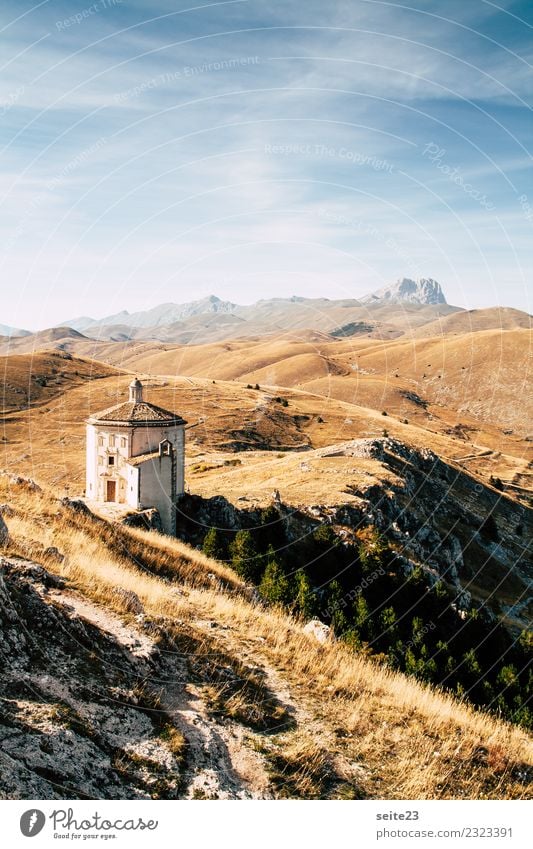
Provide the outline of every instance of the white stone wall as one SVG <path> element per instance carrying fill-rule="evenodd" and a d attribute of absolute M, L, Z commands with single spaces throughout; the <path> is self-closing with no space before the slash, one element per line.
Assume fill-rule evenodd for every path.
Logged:
<path fill-rule="evenodd" d="M 164 455 L 143 462 L 138 468 L 140 475 L 140 509 L 155 507 L 160 513 L 163 530 L 169 534 L 175 534 L 175 519 L 174 504 L 171 497 L 172 489 L 172 456 Z"/>
<path fill-rule="evenodd" d="M 185 481 L 184 477 L 185 465 L 185 431 L 183 427 L 177 429 L 176 441 L 174 444 L 176 451 L 176 472 L 175 493 L 177 497 L 185 492 Z"/>
<path fill-rule="evenodd" d="M 171 443 L 176 453 L 176 472 L 175 491 L 176 495 L 183 494 L 185 489 L 184 468 L 185 434 L 184 426 L 139 427 L 132 428 L 131 443 L 131 457 L 137 457 L 143 454 L 158 451 L 160 442 L 166 439 Z"/>
<path fill-rule="evenodd" d="M 139 467 L 127 466 L 126 493 L 126 503 L 135 509 L 139 509 L 140 505 L 139 481 L 140 473 Z"/>
<path fill-rule="evenodd" d="M 93 500 L 98 500 L 98 493 L 96 469 L 96 428 L 91 425 L 87 425 L 86 430 L 86 488 L 85 493 L 87 498 Z"/>
<path fill-rule="evenodd" d="M 127 461 L 130 456 L 131 444 L 130 428 L 95 425 L 87 425 L 87 462 L 86 495 L 90 500 L 107 501 L 106 480 L 116 480 L 116 503 L 129 503 L 128 490 L 128 472 Z M 109 456 L 113 458 L 113 466 L 109 462 Z"/>
<path fill-rule="evenodd" d="M 131 457 L 136 457 L 147 453 L 151 453 L 158 450 L 160 442 L 166 439 L 171 442 L 173 446 L 178 452 L 183 449 L 184 439 L 183 426 L 175 426 L 171 427 L 162 425 L 146 427 L 140 426 L 131 428 Z"/>

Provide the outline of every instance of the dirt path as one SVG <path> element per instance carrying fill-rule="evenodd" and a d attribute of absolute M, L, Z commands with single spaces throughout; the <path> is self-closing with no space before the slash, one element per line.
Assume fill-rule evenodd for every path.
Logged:
<path fill-rule="evenodd" d="M 185 662 L 170 658 L 165 661 L 164 673 L 166 678 L 162 696 L 163 706 L 185 738 L 187 744 L 186 764 L 182 794 L 183 798 L 248 799 L 268 799 L 268 778 L 262 756 L 246 745 L 244 728 L 231 721 L 219 722 L 210 716 L 202 698 L 200 689 L 191 683 L 184 683 L 183 678 L 186 673 Z"/>
<path fill-rule="evenodd" d="M 189 676 L 185 659 L 166 652 L 157 673 L 157 682 L 162 688 L 161 698 L 162 706 L 186 740 L 186 764 L 181 795 L 185 798 L 242 799 L 270 799 L 268 778 L 263 757 L 251 748 L 244 728 L 231 721 L 218 722 L 210 716 L 202 698 L 201 690 L 187 680 Z M 118 615 L 90 601 L 74 591 L 52 590 L 48 596 L 66 609 L 70 616 L 79 616 L 111 636 L 131 654 L 140 660 L 148 660 L 156 648 L 155 640 L 142 631 L 140 627 L 125 623 Z"/>
<path fill-rule="evenodd" d="M 136 657 L 146 659 L 154 652 L 155 646 L 154 639 L 138 628 L 125 624 L 118 615 L 107 609 L 99 606 L 75 592 L 68 590 L 50 590 L 48 596 L 64 606 L 70 615 L 79 616 L 113 637 L 121 645 Z"/>
<path fill-rule="evenodd" d="M 296 735 L 313 741 L 318 748 L 322 748 L 331 754 L 331 767 L 340 781 L 354 782 L 360 784 L 370 777 L 370 771 L 352 758 L 345 756 L 342 740 L 338 739 L 334 726 L 326 721 L 323 714 L 323 705 L 316 704 L 310 696 L 297 693 L 285 675 L 275 668 L 267 657 L 262 638 L 242 639 L 233 628 L 227 626 L 221 634 L 224 646 L 227 650 L 238 656 L 242 661 L 260 669 L 265 678 L 265 684 L 278 701 L 286 707 L 296 723 L 295 730 Z M 276 747 L 282 751 L 294 731 L 281 734 Z M 270 798 L 264 795 L 260 798 Z"/>

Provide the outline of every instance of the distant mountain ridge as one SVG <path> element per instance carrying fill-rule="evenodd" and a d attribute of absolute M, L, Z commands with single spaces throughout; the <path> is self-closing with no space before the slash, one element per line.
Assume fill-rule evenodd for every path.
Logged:
<path fill-rule="evenodd" d="M 0 324 L 0 336 L 7 337 L 20 337 L 30 335 L 31 332 L 20 328 L 14 328 L 8 325 Z"/>
<path fill-rule="evenodd" d="M 215 295 L 182 304 L 164 303 L 147 310 L 130 313 L 125 310 L 97 320 L 87 317 L 81 317 L 62 322 L 60 326 L 69 326 L 81 332 L 111 338 L 118 334 L 122 338 L 145 338 L 138 332 L 144 330 L 149 332 L 148 338 L 161 338 L 161 333 L 154 331 L 171 328 L 179 332 L 185 329 L 178 324 L 193 319 L 195 324 L 204 315 L 210 324 L 214 317 L 224 315 L 233 317 L 233 324 L 243 321 L 253 324 L 257 321 L 271 323 L 271 331 L 283 328 L 284 322 L 279 323 L 275 318 L 276 314 L 285 312 L 294 317 L 304 312 L 309 314 L 307 321 L 312 321 L 320 313 L 349 308 L 358 309 L 365 306 L 378 306 L 384 304 L 413 304 L 421 306 L 447 305 L 446 299 L 439 283 L 431 278 L 416 281 L 404 278 L 389 286 L 358 299 L 308 298 L 294 295 L 287 298 L 262 299 L 250 305 L 241 305 L 222 299 Z M 163 336 L 168 340 L 169 332 L 163 331 Z"/>
<path fill-rule="evenodd" d="M 101 327 L 124 326 L 135 328 L 167 326 L 196 315 L 219 313 L 229 313 L 240 308 L 237 304 L 227 301 L 223 301 L 213 294 L 202 299 L 181 304 L 171 303 L 164 303 L 148 310 L 131 313 L 125 310 L 98 320 L 87 317 L 77 318 L 66 322 L 62 322 L 60 326 L 69 326 L 81 331 Z"/>
<path fill-rule="evenodd" d="M 133 312 L 124 310 L 97 320 L 88 316 L 72 318 L 48 330 L 32 334 L 22 331 L 25 338 L 4 337 L 1 348 L 4 352 L 43 349 L 47 343 L 70 350 L 76 332 L 93 344 L 122 343 L 162 343 L 166 345 L 203 345 L 235 339 L 252 339 L 272 335 L 287 334 L 299 338 L 307 337 L 309 333 L 326 335 L 332 338 L 364 337 L 388 341 L 404 336 L 415 337 L 442 335 L 447 329 L 454 334 L 485 329 L 508 329 L 531 326 L 531 317 L 526 313 L 512 308 L 494 307 L 468 311 L 463 308 L 449 304 L 439 283 L 432 278 L 403 278 L 390 285 L 360 298 L 330 299 L 326 297 L 308 298 L 298 295 L 261 299 L 250 305 L 240 305 L 213 295 L 181 304 L 169 302 L 144 310 Z"/>

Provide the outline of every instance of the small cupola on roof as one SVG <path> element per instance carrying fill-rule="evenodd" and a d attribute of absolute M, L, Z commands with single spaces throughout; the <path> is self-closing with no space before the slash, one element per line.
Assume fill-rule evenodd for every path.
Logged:
<path fill-rule="evenodd" d="M 138 403 L 142 402 L 143 398 L 143 389 L 141 381 L 137 377 L 129 384 L 129 402 L 134 403 Z"/>

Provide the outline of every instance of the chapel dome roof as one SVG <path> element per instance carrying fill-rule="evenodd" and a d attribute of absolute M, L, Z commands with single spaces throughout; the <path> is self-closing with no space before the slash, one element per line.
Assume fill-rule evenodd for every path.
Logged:
<path fill-rule="evenodd" d="M 130 396 L 130 400 L 118 404 L 90 416 L 88 420 L 88 424 L 120 424 L 130 426 L 159 426 L 163 425 L 176 426 L 182 426 L 188 423 L 180 415 L 144 400 L 141 393 L 136 399 Z M 130 385 L 130 389 L 143 388 L 137 377 Z"/>

